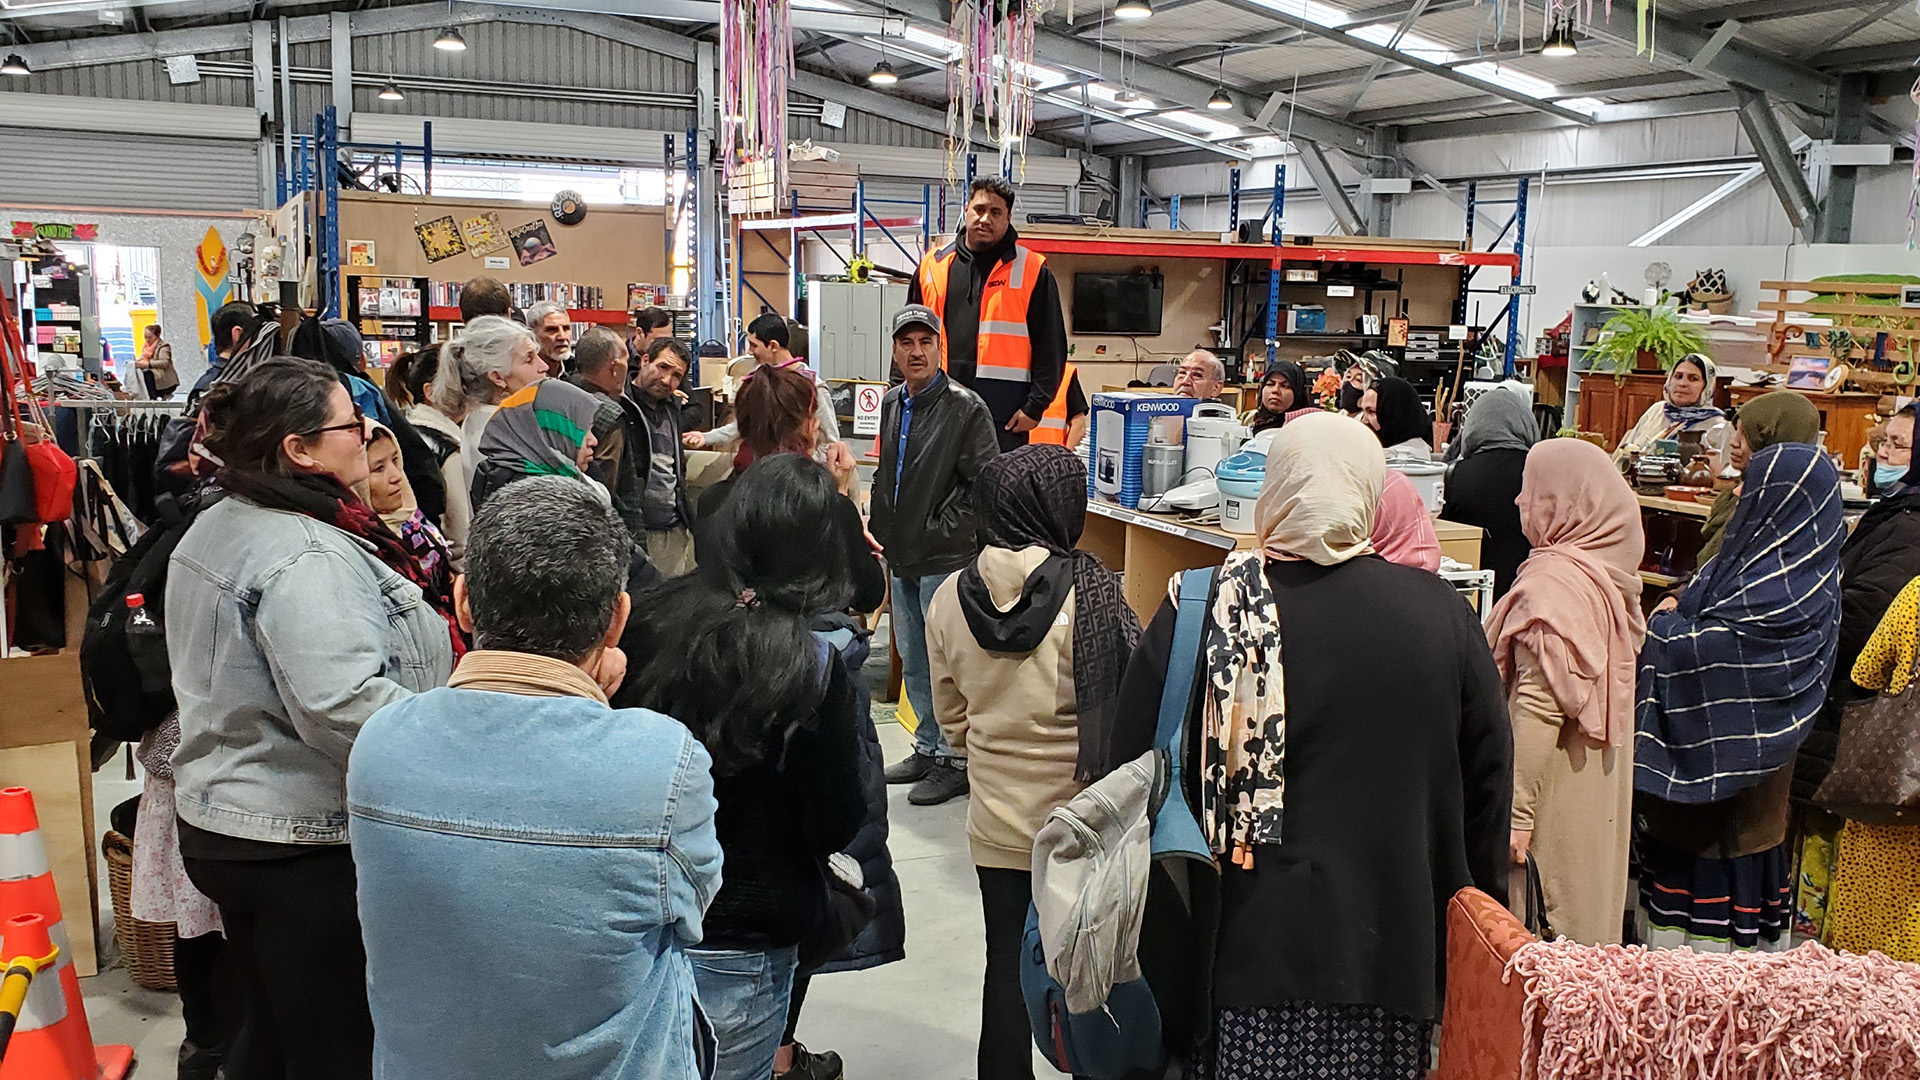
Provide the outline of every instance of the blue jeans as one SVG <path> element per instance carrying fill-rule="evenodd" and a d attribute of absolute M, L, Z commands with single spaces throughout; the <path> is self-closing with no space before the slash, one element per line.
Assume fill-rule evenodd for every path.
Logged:
<path fill-rule="evenodd" d="M 931 698 L 931 680 L 925 632 L 928 607 L 936 591 L 950 574 L 937 574 L 918 577 L 891 576 L 894 645 L 900 653 L 904 690 L 917 721 L 914 737 L 915 753 L 931 756 L 960 768 L 965 768 L 965 757 L 954 753 L 939 726 Z"/>
<path fill-rule="evenodd" d="M 718 1044 L 714 1080 L 768 1080 L 772 1076 L 776 1053 L 786 1030 L 790 997 L 797 959 L 797 946 L 761 951 L 691 948 L 685 950 L 692 966 L 699 1001 L 712 1026 Z"/>

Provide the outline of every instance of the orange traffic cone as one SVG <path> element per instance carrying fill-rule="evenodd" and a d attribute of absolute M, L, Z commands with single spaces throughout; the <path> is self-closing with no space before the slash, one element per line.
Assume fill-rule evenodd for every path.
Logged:
<path fill-rule="evenodd" d="M 0 1069 L 0 1080 L 121 1080 L 132 1066 L 133 1049 L 124 1045 L 94 1047 L 53 883 L 30 790 L 23 787 L 0 788 L 0 928 L 5 929 L 0 950 L 6 961 L 22 955 L 43 956 L 50 950 L 35 947 L 48 940 L 59 952 L 52 966 L 35 978 Z M 36 931 L 32 920 L 22 916 L 38 916 L 42 921 Z M 16 935 L 24 935 L 16 949 Z"/>

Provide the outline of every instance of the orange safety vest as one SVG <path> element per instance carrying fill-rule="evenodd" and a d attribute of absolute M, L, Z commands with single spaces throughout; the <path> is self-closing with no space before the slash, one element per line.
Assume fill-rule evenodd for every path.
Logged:
<path fill-rule="evenodd" d="M 978 327 L 975 378 L 1024 383 L 1030 382 L 1031 344 L 1027 323 L 1029 308 L 1045 257 L 1016 243 L 1012 259 L 996 264 L 983 287 Z M 918 269 L 921 303 L 944 317 L 948 275 L 957 251 L 957 243 L 927 256 Z M 946 335 L 943 327 L 941 334 L 942 368 L 948 367 Z"/>
<path fill-rule="evenodd" d="M 1069 426 L 1068 401 L 1069 389 L 1076 375 L 1076 367 L 1070 362 L 1064 365 L 1060 387 L 1036 428 L 1029 432 L 1029 443 L 1044 444 L 1066 445 Z"/>

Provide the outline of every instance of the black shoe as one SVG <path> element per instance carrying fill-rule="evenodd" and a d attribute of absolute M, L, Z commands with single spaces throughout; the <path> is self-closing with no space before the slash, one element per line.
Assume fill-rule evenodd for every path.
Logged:
<path fill-rule="evenodd" d="M 177 1074 L 179 1080 L 216 1080 L 221 1074 L 222 1058 L 217 1050 L 200 1047 L 183 1039 L 178 1055 Z"/>
<path fill-rule="evenodd" d="M 890 785 L 915 783 L 926 777 L 935 767 L 937 763 L 933 756 L 916 751 L 908 758 L 888 766 L 884 772 L 886 783 Z"/>
<path fill-rule="evenodd" d="M 840 1080 L 843 1076 L 843 1063 L 840 1055 L 832 1051 L 816 1054 L 811 1052 L 803 1045 L 796 1042 L 793 1046 L 792 1065 L 787 1071 L 774 1074 L 776 1080 Z"/>
<path fill-rule="evenodd" d="M 969 784 L 966 770 L 943 763 L 936 763 L 926 776 L 915 785 L 907 797 L 910 804 L 918 806 L 930 806 L 939 805 L 969 793 Z"/>

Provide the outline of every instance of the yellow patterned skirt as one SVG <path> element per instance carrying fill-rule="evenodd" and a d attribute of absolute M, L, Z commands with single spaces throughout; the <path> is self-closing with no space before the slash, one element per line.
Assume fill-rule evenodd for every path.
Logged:
<path fill-rule="evenodd" d="M 1832 948 L 1858 953 L 1877 950 L 1899 961 L 1920 962 L 1920 826 L 1863 824 L 1849 820 L 1840 834 L 1838 864 L 1829 899 L 1826 927 L 1826 941 Z"/>

